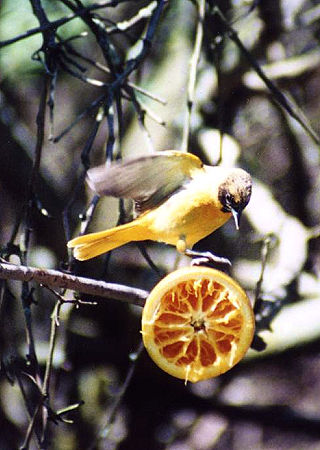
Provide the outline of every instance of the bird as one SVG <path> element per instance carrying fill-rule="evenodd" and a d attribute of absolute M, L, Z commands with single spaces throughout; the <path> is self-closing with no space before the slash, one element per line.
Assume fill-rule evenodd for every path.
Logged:
<path fill-rule="evenodd" d="M 244 169 L 205 165 L 195 154 L 174 150 L 168 150 L 135 157 L 89 169 L 87 173 L 87 182 L 90 188 L 98 194 L 134 200 L 135 218 L 130 222 L 105 230 L 76 237 L 67 243 L 68 248 L 72 248 L 74 257 L 81 261 L 90 259 L 133 241 L 153 240 L 175 246 L 177 251 L 197 260 L 199 263 L 206 262 L 230 263 L 228 259 L 217 256 L 210 252 L 199 252 L 191 249 L 196 243 L 219 228 L 232 217 L 238 230 L 242 211 L 250 200 L 252 185 L 252 178 Z"/>

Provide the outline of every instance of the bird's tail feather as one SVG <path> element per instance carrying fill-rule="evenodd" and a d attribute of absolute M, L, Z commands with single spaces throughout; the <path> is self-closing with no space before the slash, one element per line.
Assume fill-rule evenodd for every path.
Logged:
<path fill-rule="evenodd" d="M 86 260 L 110 251 L 131 241 L 138 241 L 148 239 L 145 235 L 144 229 L 140 225 L 138 220 L 135 221 L 106 230 L 77 237 L 68 242 L 67 246 L 74 249 L 73 250 L 74 257 L 79 260 Z"/>

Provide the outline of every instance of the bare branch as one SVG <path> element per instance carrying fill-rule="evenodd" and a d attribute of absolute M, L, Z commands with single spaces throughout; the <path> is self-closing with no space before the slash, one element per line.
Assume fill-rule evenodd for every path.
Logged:
<path fill-rule="evenodd" d="M 141 341 L 136 352 L 130 355 L 131 363 L 130 367 L 128 371 L 124 382 L 118 392 L 115 396 L 113 404 L 112 404 L 108 419 L 102 428 L 99 432 L 94 441 L 89 448 L 92 449 L 96 448 L 96 444 L 101 440 L 107 440 L 110 434 L 111 426 L 114 422 L 124 396 L 126 393 L 135 372 L 136 366 L 139 359 L 144 349 L 143 341 Z"/>
<path fill-rule="evenodd" d="M 194 103 L 195 90 L 197 73 L 197 69 L 200 58 L 203 38 L 203 31 L 205 12 L 205 0 L 198 0 L 197 6 L 198 10 L 198 19 L 196 31 L 196 35 L 193 52 L 190 62 L 190 68 L 188 84 L 188 91 L 187 106 L 185 122 L 183 130 L 183 136 L 182 141 L 181 150 L 186 152 L 188 148 L 188 143 L 190 131 L 191 116 Z"/>
<path fill-rule="evenodd" d="M 320 137 L 312 127 L 305 121 L 300 112 L 296 110 L 289 100 L 276 86 L 267 76 L 255 59 L 247 49 L 239 38 L 237 32 L 231 27 L 221 11 L 218 7 L 214 7 L 214 12 L 219 18 L 230 38 L 238 47 L 259 76 L 263 81 L 273 96 L 274 100 L 293 118 L 299 123 L 304 130 L 318 146 L 320 143 Z"/>
<path fill-rule="evenodd" d="M 15 280 L 28 282 L 32 281 L 54 288 L 68 289 L 91 295 L 110 298 L 121 301 L 140 306 L 144 306 L 145 301 L 148 296 L 148 292 L 144 290 L 123 285 L 96 280 L 65 273 L 56 270 L 35 268 L 31 267 L 21 266 L 5 263 L 0 263 L 0 279 Z"/>
<path fill-rule="evenodd" d="M 47 23 L 38 27 L 29 30 L 13 38 L 0 42 L 0 48 L 13 44 L 19 41 L 32 36 L 36 34 L 45 32 L 49 30 L 56 30 L 63 25 L 64 25 L 74 19 L 82 16 L 86 14 L 91 11 L 102 9 L 106 7 L 114 7 L 118 5 L 118 4 L 127 0 L 111 0 L 98 4 L 90 5 L 90 6 L 76 10 L 76 8 L 74 13 L 66 17 L 51 22 L 47 21 Z"/>

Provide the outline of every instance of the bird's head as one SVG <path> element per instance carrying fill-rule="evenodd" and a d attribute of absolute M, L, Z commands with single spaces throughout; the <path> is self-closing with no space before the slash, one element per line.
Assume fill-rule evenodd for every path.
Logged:
<path fill-rule="evenodd" d="M 235 223 L 237 229 L 239 229 L 240 220 L 242 211 L 247 205 L 251 197 L 252 183 L 251 177 L 248 173 L 241 169 L 232 169 L 226 177 L 219 187 L 218 198 L 222 206 L 221 209 L 224 212 L 232 213 Z"/>

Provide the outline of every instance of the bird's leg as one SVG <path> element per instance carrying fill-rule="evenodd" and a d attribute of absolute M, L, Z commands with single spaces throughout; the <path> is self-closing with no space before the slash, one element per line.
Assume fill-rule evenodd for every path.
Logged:
<path fill-rule="evenodd" d="M 176 245 L 177 250 L 182 253 L 189 257 L 193 258 L 191 265 L 212 264 L 221 264 L 232 265 L 229 259 L 218 256 L 210 252 L 205 252 L 195 251 L 188 248 L 187 247 L 186 241 L 184 236 L 180 236 L 180 237 Z"/>
<path fill-rule="evenodd" d="M 213 264 L 221 264 L 232 265 L 229 259 L 215 255 L 209 251 L 205 252 L 195 251 L 190 249 L 186 249 L 184 253 L 185 253 L 185 255 L 195 259 L 192 259 L 192 265 Z"/>

